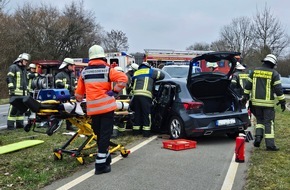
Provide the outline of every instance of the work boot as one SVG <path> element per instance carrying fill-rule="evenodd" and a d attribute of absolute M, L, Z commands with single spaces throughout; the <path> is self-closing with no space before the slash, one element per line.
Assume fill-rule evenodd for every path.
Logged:
<path fill-rule="evenodd" d="M 254 144 L 253 142 L 254 146 L 255 147 L 260 147 L 260 144 L 262 140 L 262 137 L 260 136 L 256 136 L 255 139 Z"/>
<path fill-rule="evenodd" d="M 13 126 L 7 126 L 7 130 L 14 130 L 17 129 Z"/>
<path fill-rule="evenodd" d="M 266 151 L 279 151 L 279 148 L 275 146 L 268 146 L 270 147 L 266 147 Z"/>
<path fill-rule="evenodd" d="M 150 131 L 145 130 L 144 132 L 143 130 L 143 137 L 150 137 L 151 134 Z"/>
<path fill-rule="evenodd" d="M 111 172 L 111 166 L 110 165 L 100 164 L 95 164 L 95 175 L 104 174 L 102 173 L 107 173 Z"/>
<path fill-rule="evenodd" d="M 141 131 L 139 130 L 133 130 L 133 135 L 136 136 L 141 134 Z"/>

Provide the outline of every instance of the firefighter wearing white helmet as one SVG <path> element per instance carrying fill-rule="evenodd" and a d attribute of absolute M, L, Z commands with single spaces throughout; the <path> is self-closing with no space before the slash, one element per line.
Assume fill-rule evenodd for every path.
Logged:
<path fill-rule="evenodd" d="M 146 137 L 150 136 L 151 124 L 151 113 L 152 97 L 152 93 L 155 81 L 160 80 L 161 80 L 166 76 L 162 72 L 151 68 L 150 64 L 147 62 L 143 62 L 139 67 L 139 69 L 135 72 L 133 78 L 132 76 L 133 84 L 133 91 L 132 110 L 135 111 L 134 120 L 133 131 L 136 135 L 141 132 L 142 129 L 143 131 L 143 136 Z"/>
<path fill-rule="evenodd" d="M 75 64 L 73 59 L 71 58 L 65 58 L 59 68 L 61 71 L 55 75 L 55 87 L 59 89 L 63 89 L 62 88 L 69 90 L 71 97 L 74 97 L 74 94 L 76 82 L 76 78 L 74 74 L 74 67 L 73 67 Z M 66 121 L 66 129 L 71 131 L 75 131 L 75 129 L 73 128 L 71 123 L 67 120 Z"/>
<path fill-rule="evenodd" d="M 242 97 L 244 89 L 248 76 L 248 75 L 245 71 L 246 68 L 243 65 L 238 62 L 236 64 L 235 70 L 232 76 L 231 82 L 231 86 L 237 94 L 238 95 L 241 97 Z"/>
<path fill-rule="evenodd" d="M 27 84 L 28 86 L 27 79 L 27 73 L 26 66 L 30 60 L 31 56 L 27 53 L 23 53 L 19 55 L 15 61 L 13 61 L 13 64 L 9 66 L 6 80 L 9 91 L 9 95 L 10 97 L 17 96 L 24 96 L 28 95 L 28 91 Z M 15 129 L 15 122 L 16 124 L 16 128 L 23 128 L 24 126 L 23 119 L 24 121 L 24 115 L 19 113 L 16 108 L 11 105 L 10 105 L 8 113 L 7 123 L 7 127 L 10 131 L 11 130 Z M 16 113 L 11 113 L 12 109 L 17 111 Z"/>
<path fill-rule="evenodd" d="M 94 45 L 89 48 L 89 59 L 88 66 L 83 69 L 79 78 L 78 79 L 78 84 L 77 88 L 75 92 L 76 100 L 80 102 L 83 100 L 84 96 L 86 97 L 86 108 L 87 115 L 91 117 L 91 125 L 93 130 L 95 134 L 98 138 L 97 143 L 98 150 L 97 151 L 95 163 L 95 174 L 97 175 L 110 172 L 111 170 L 111 156 L 109 151 L 110 141 L 111 136 L 113 131 L 114 119 L 114 112 L 117 107 L 116 101 L 114 95 L 119 93 L 126 86 L 127 80 L 125 73 L 116 70 L 109 67 L 111 66 L 104 60 L 105 56 L 104 51 L 102 47 L 98 45 Z M 112 85 L 113 82 L 116 85 Z"/>
<path fill-rule="evenodd" d="M 38 75 L 38 73 L 36 71 L 36 65 L 34 63 L 30 63 L 32 64 L 29 64 L 27 73 L 28 85 L 28 89 L 30 96 L 34 97 L 34 93 L 35 95 L 34 91 L 36 87 L 34 84 L 36 84 L 32 81 L 35 80 Z"/>
<path fill-rule="evenodd" d="M 139 65 L 135 63 L 131 63 L 129 66 L 128 70 L 126 74 L 128 78 L 128 82 L 126 87 L 127 93 L 128 95 L 132 95 L 132 86 L 133 86 L 132 82 L 132 78 L 134 74 L 134 72 L 138 70 Z"/>
<path fill-rule="evenodd" d="M 252 73 L 249 74 L 248 80 L 245 87 L 244 94 L 245 92 L 244 99 L 247 100 L 251 100 L 252 104 L 251 108 L 251 112 L 255 115 L 257 120 L 254 147 L 260 147 L 260 144 L 263 138 L 265 138 L 266 150 L 271 151 L 277 151 L 280 149 L 275 145 L 274 134 L 274 126 L 275 110 L 274 108 L 276 103 L 274 93 L 279 102 L 276 105 L 280 104 L 282 111 L 284 111 L 286 103 L 282 88 L 280 79 L 280 75 L 274 68 L 277 64 L 277 60 L 276 56 L 272 54 L 268 54 L 262 61 L 263 62 L 262 66 L 254 69 Z"/>

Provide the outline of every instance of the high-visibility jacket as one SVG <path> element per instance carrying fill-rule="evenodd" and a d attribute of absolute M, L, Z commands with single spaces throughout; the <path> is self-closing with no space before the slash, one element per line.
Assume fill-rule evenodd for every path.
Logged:
<path fill-rule="evenodd" d="M 75 96 L 77 100 L 84 98 L 84 94 L 86 95 L 87 115 L 96 115 L 105 113 L 113 111 L 117 108 L 115 100 L 116 99 L 112 96 L 107 95 L 108 91 L 113 91 L 119 93 L 122 89 L 126 87 L 127 79 L 128 81 L 126 74 L 118 71 L 114 69 L 110 69 L 109 65 L 104 61 L 100 59 L 96 59 L 94 60 L 90 60 L 87 67 L 83 69 L 81 75 L 78 80 L 77 88 L 75 92 Z M 115 82 L 115 85 L 112 85 L 112 82 Z"/>
<path fill-rule="evenodd" d="M 27 89 L 27 72 L 25 68 L 20 66 L 16 63 L 15 63 L 11 65 L 10 65 L 8 69 L 7 77 L 6 79 L 9 91 L 9 95 L 24 95 L 24 96 L 28 94 Z"/>
<path fill-rule="evenodd" d="M 146 96 L 150 98 L 152 98 L 152 92 L 154 85 L 154 83 L 155 81 L 164 79 L 165 75 L 161 71 L 155 70 L 151 68 L 145 67 L 141 68 L 136 71 L 135 72 L 133 78 L 132 76 L 133 84 L 133 93 L 134 97 L 136 95 Z"/>
<path fill-rule="evenodd" d="M 243 95 L 244 88 L 247 80 L 248 78 L 248 74 L 244 72 L 240 71 L 236 71 L 233 75 L 231 81 L 231 86 L 237 94 L 241 96 L 242 95 Z"/>
<path fill-rule="evenodd" d="M 58 88 L 64 88 L 69 90 L 71 95 L 74 95 L 75 85 L 75 76 L 73 72 L 68 70 L 69 69 L 65 69 L 60 72 L 56 74 L 55 79 L 55 87 Z"/>
<path fill-rule="evenodd" d="M 37 77 L 39 75 L 37 74 L 39 73 L 35 72 L 28 71 L 27 73 L 28 87 L 27 87 L 29 92 L 32 92 L 35 88 L 36 87 L 32 85 L 32 83 L 33 79 Z"/>
<path fill-rule="evenodd" d="M 275 101 L 274 92 L 276 95 L 278 100 L 281 101 L 285 101 L 285 96 L 284 96 L 281 84 L 280 77 L 279 73 L 275 70 L 271 68 L 266 64 L 263 64 L 262 67 L 259 67 L 253 70 L 253 72 L 249 74 L 248 80 L 245 87 L 244 92 L 246 94 L 251 94 L 251 99 L 250 97 L 253 106 L 270 107 L 274 107 L 275 105 Z"/>

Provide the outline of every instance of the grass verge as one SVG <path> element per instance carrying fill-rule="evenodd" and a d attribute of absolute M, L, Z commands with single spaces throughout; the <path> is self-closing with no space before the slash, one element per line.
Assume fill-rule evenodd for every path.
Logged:
<path fill-rule="evenodd" d="M 39 189 L 51 183 L 56 180 L 72 175 L 75 172 L 85 167 L 94 162 L 94 157 L 84 157 L 84 165 L 81 165 L 76 158 L 72 157 L 68 154 L 63 154 L 63 160 L 54 160 L 53 150 L 56 148 L 60 148 L 72 137 L 61 133 L 67 132 L 63 126 L 59 131 L 51 136 L 47 136 L 46 134 L 31 132 L 26 132 L 22 129 L 17 129 L 12 131 L 2 130 L 0 136 L 1 135 L 0 146 L 25 140 L 32 139 L 37 139 L 45 141 L 42 144 L 10 153 L 0 155 L 0 190 L 10 189 L 17 189 L 30 190 Z M 129 134 L 125 136 L 111 141 L 121 144 L 125 146 L 133 142 L 142 138 L 141 136 L 133 136 Z M 73 142 L 72 146 L 68 146 L 66 150 L 70 150 L 79 146 L 87 138 L 82 138 L 79 137 Z M 90 151 L 92 154 L 96 149 L 96 147 L 86 151 Z M 119 151 L 115 153 L 119 156 Z"/>
<path fill-rule="evenodd" d="M 290 169 L 290 137 L 289 139 L 290 129 L 289 120 L 290 116 L 290 112 L 286 110 L 286 111 L 282 113 L 280 107 L 276 107 L 275 130 L 275 138 L 276 144 L 281 150 L 276 152 L 265 151 L 265 144 L 264 139 L 260 148 L 256 148 L 254 149 L 250 158 L 250 165 L 248 171 L 248 177 L 247 175 L 245 190 L 274 190 L 286 190 L 290 189 L 290 177 L 289 173 Z"/>

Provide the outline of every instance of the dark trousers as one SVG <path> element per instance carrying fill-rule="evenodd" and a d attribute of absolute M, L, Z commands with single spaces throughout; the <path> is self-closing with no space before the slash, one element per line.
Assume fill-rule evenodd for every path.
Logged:
<path fill-rule="evenodd" d="M 139 127 L 145 126 L 149 127 L 151 124 L 150 116 L 151 112 L 152 103 L 152 99 L 148 97 L 144 96 L 134 96 L 132 104 L 132 109 L 134 112 L 134 126 L 141 126 Z"/>
<path fill-rule="evenodd" d="M 98 151 L 100 153 L 107 153 L 110 143 L 110 139 L 113 131 L 114 117 L 114 111 L 112 111 L 107 113 L 96 115 L 91 116 L 92 120 L 92 128 L 94 132 L 97 137 Z"/>
<path fill-rule="evenodd" d="M 16 124 L 16 128 L 23 128 L 24 126 L 24 117 L 23 113 L 20 113 L 16 107 L 12 105 L 10 105 L 8 112 L 7 124 L 7 128 L 9 129 L 13 129 L 15 126 L 15 122 Z"/>
<path fill-rule="evenodd" d="M 267 146 L 275 146 L 274 135 L 274 127 L 275 111 L 273 107 L 268 107 L 252 106 L 252 110 L 257 120 L 256 131 L 256 136 L 258 135 L 262 137 L 265 136 L 266 147 Z"/>

